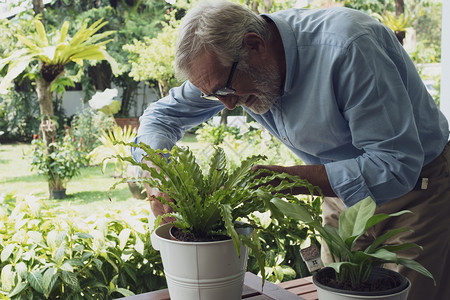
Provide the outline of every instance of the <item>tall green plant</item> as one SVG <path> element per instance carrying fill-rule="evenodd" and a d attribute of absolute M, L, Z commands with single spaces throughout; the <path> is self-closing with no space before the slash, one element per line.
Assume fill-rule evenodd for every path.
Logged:
<path fill-rule="evenodd" d="M 131 44 L 126 45 L 122 48 L 134 54 L 131 60 L 131 69 L 130 76 L 137 81 L 156 81 L 160 97 L 166 96 L 171 88 L 179 84 L 175 78 L 173 60 L 174 62 L 176 38 L 177 40 L 179 22 L 172 19 L 169 24 L 164 23 L 162 31 L 156 38 L 144 38 L 144 42 L 136 40 Z"/>
<path fill-rule="evenodd" d="M 38 68 L 38 73 L 36 77 L 36 89 L 42 118 L 41 131 L 44 142 L 47 146 L 56 133 L 55 126 L 51 117 L 54 115 L 52 89 L 52 85 L 57 78 L 63 74 L 65 65 L 72 61 L 82 66 L 84 60 L 107 60 L 111 65 L 113 71 L 117 71 L 117 67 L 115 61 L 108 53 L 105 49 L 105 45 L 112 40 L 108 40 L 100 41 L 114 32 L 108 31 L 102 33 L 98 33 L 101 28 L 107 23 L 100 19 L 89 27 L 85 23 L 71 39 L 68 35 L 69 22 L 64 22 L 60 30 L 52 36 L 52 33 L 47 33 L 42 23 L 37 18 L 33 22 L 35 29 L 34 35 L 26 37 L 20 34 L 16 34 L 17 39 L 19 40 L 18 49 L 10 54 L 9 56 L 0 60 L 0 71 L 6 66 L 8 66 L 7 73 L 0 83 L 0 93 L 6 93 L 11 82 L 16 78 L 30 65 L 37 62 Z"/>
<path fill-rule="evenodd" d="M 393 263 L 405 266 L 433 279 L 432 274 L 421 265 L 413 260 L 398 257 L 396 252 L 418 247 L 420 247 L 413 243 L 395 244 L 383 244 L 389 239 L 409 229 L 403 228 L 391 229 L 384 234 L 376 238 L 367 248 L 359 250 L 354 249 L 355 244 L 360 237 L 370 228 L 379 223 L 391 217 L 395 217 L 411 212 L 406 210 L 391 214 L 375 214 L 376 205 L 372 198 L 368 197 L 342 212 L 339 218 L 339 227 L 335 228 L 328 225 L 322 226 L 321 221 L 311 214 L 307 208 L 299 205 L 294 205 L 278 198 L 274 198 L 271 202 L 279 209 L 283 211 L 292 218 L 304 222 L 314 228 L 319 234 L 327 245 L 332 256 L 334 262 L 328 265 L 334 269 L 336 273 L 336 278 L 338 282 L 349 281 L 353 287 L 358 286 L 367 281 L 374 267 L 380 266 L 386 263 Z"/>
<path fill-rule="evenodd" d="M 161 196 L 159 200 L 172 207 L 173 212 L 157 217 L 155 226 L 159 225 L 164 217 L 175 217 L 174 226 L 200 239 L 204 239 L 216 235 L 228 235 L 232 240 L 239 254 L 241 242 L 250 248 L 257 261 L 262 277 L 266 277 L 264 259 L 266 249 L 261 248 L 258 235 L 260 230 L 265 230 L 248 218 L 245 226 L 251 226 L 255 228 L 253 235 L 249 237 L 238 234 L 235 228 L 237 221 L 242 221 L 253 212 L 261 212 L 270 211 L 271 217 L 281 223 L 286 221 L 284 212 L 273 205 L 271 201 L 272 197 L 281 197 L 295 203 L 305 204 L 302 200 L 288 193 L 295 187 L 307 187 L 312 194 L 321 192 L 306 181 L 294 176 L 273 173 L 266 176 L 262 176 L 267 170 L 251 171 L 252 166 L 265 157 L 257 155 L 244 159 L 238 167 L 231 172 L 227 167 L 227 162 L 225 154 L 222 148 L 217 148 L 209 163 L 209 168 L 202 170 L 189 148 L 174 146 L 171 151 L 165 150 L 154 150 L 143 143 L 137 144 L 129 143 L 134 147 L 139 147 L 145 151 L 145 160 L 152 162 L 153 166 L 148 166 L 145 162 L 141 163 L 136 162 L 130 157 L 117 157 L 140 167 L 151 174 L 149 178 L 139 178 L 134 180 L 144 182 L 166 194 L 175 202 L 168 202 Z M 112 189 L 118 184 L 128 180 L 124 179 L 112 186 Z M 278 185 L 269 184 L 278 180 Z M 170 161 L 163 155 L 170 155 Z"/>
<path fill-rule="evenodd" d="M 117 156 L 124 157 L 128 155 L 130 151 L 130 147 L 125 145 L 124 143 L 130 143 L 136 136 L 136 131 L 130 126 L 121 127 L 117 125 L 110 130 L 106 131 L 102 130 L 98 138 L 101 144 L 91 151 L 88 156 L 93 164 L 100 163 L 104 166 L 102 167 L 104 173 L 108 163 L 113 163 L 115 167 L 116 176 L 123 177 L 124 174 L 128 165 L 125 161 L 116 157 Z"/>

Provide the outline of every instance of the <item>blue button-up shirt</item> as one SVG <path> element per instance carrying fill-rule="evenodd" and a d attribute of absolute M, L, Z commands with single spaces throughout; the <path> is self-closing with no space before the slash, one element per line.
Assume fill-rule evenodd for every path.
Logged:
<path fill-rule="evenodd" d="M 333 190 L 349 207 L 370 195 L 379 204 L 406 194 L 414 187 L 423 166 L 430 162 L 441 153 L 448 139 L 449 130 L 447 121 L 427 91 L 414 65 L 392 31 L 364 13 L 346 8 L 334 8 L 322 10 L 291 9 L 264 16 L 275 23 L 281 35 L 286 58 L 286 77 L 283 91 L 269 111 L 261 116 L 247 110 L 250 115 L 308 164 L 324 164 Z M 179 87 L 171 89 L 170 95 L 150 105 L 141 118 L 137 142 L 143 142 L 154 148 L 170 148 L 183 136 L 184 131 L 212 117 L 224 108 L 221 103 L 202 99 L 197 88 L 188 81 Z M 132 149 L 133 158 L 141 160 L 142 150 Z"/>

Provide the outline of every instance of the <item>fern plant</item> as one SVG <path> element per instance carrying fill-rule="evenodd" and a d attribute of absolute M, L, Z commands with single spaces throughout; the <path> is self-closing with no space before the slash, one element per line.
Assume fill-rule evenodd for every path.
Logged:
<path fill-rule="evenodd" d="M 306 202 L 288 193 L 295 187 L 307 187 L 312 195 L 315 191 L 320 194 L 320 190 L 305 180 L 286 174 L 270 173 L 266 170 L 251 171 L 252 166 L 257 162 L 263 160 L 265 156 L 257 155 L 247 158 L 233 171 L 227 170 L 227 161 L 223 148 L 217 147 L 211 158 L 207 170 L 202 170 L 189 148 L 174 146 L 171 151 L 165 150 L 155 150 L 144 144 L 129 143 L 133 147 L 139 147 L 145 151 L 145 159 L 152 162 L 155 167 L 150 167 L 145 163 L 135 162 L 131 157 L 121 158 L 150 172 L 151 177 L 134 179 L 148 184 L 167 194 L 175 202 L 167 202 L 162 196 L 159 200 L 172 207 L 173 212 L 156 217 L 155 228 L 160 224 L 163 218 L 174 217 L 173 225 L 198 237 L 204 237 L 216 235 L 227 235 L 232 239 L 239 255 L 241 242 L 251 249 L 256 259 L 263 278 L 265 277 L 264 266 L 264 251 L 260 248 L 258 233 L 265 228 L 258 227 L 248 216 L 252 213 L 270 211 L 271 217 L 282 223 L 286 221 L 286 213 L 273 205 L 271 201 L 274 197 L 281 198 L 295 205 L 300 205 L 312 213 L 314 209 Z M 248 237 L 237 233 L 236 226 L 250 226 L 254 228 L 252 235 Z M 123 179 L 115 184 L 112 189 L 118 184 L 128 179 Z M 273 182 L 280 182 L 276 186 Z M 170 154 L 170 159 L 165 158 Z"/>

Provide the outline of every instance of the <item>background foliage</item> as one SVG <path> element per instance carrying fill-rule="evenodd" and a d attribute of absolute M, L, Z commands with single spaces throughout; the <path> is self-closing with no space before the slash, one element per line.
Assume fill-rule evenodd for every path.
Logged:
<path fill-rule="evenodd" d="M 148 224 L 149 211 L 143 205 L 139 210 L 109 211 L 82 219 L 73 212 L 50 209 L 39 199 L 31 196 L 21 199 L 10 194 L 0 197 L 0 236 L 1 270 L 0 293 L 3 299 L 109 299 L 150 291 L 164 286 L 161 261 L 158 252 L 151 247 Z"/>

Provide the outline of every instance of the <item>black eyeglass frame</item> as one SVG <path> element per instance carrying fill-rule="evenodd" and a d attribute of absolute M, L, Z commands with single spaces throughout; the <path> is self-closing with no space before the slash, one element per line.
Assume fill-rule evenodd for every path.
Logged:
<path fill-rule="evenodd" d="M 237 91 L 230 86 L 239 60 L 237 60 L 233 62 L 225 87 L 222 88 L 211 94 L 207 95 L 203 93 L 202 92 L 201 97 L 208 100 L 219 101 L 218 97 L 227 97 L 234 96 L 236 92 Z"/>

